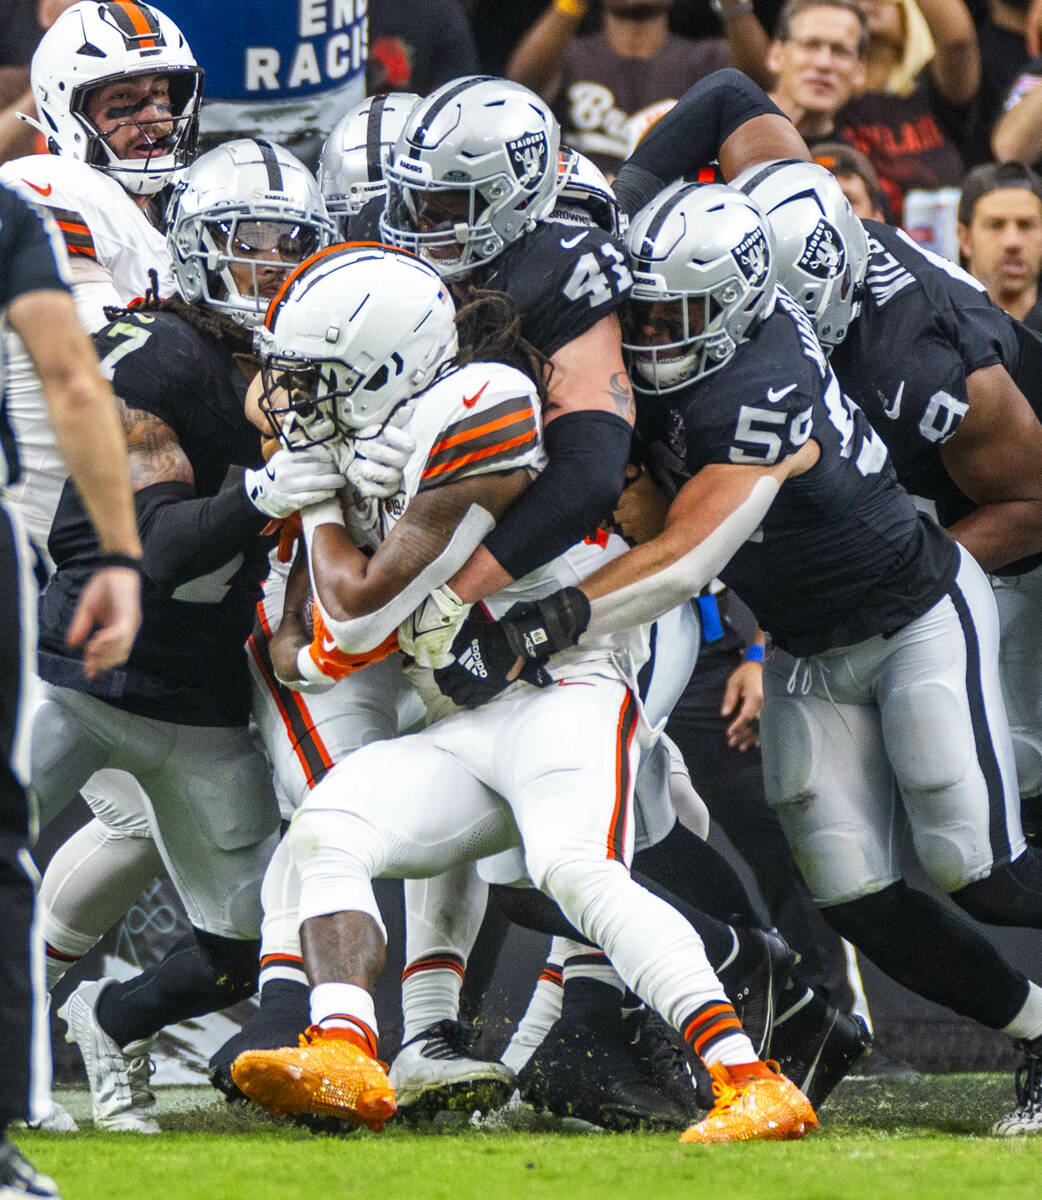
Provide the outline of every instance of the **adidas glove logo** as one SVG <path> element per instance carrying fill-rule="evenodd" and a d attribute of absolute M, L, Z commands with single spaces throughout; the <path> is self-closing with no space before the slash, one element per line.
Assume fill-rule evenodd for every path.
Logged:
<path fill-rule="evenodd" d="M 458 663 L 464 670 L 478 678 L 485 679 L 489 676 L 479 651 L 477 639 L 474 639 L 470 644 L 459 656 Z"/>

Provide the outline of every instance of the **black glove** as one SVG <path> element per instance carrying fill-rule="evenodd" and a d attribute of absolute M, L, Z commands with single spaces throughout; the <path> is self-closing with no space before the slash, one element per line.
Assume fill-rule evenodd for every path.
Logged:
<path fill-rule="evenodd" d="M 500 621 L 490 622 L 483 609 L 476 604 L 462 625 L 452 645 L 453 663 L 433 673 L 442 693 L 460 705 L 473 709 L 495 697 L 514 681 L 507 678 L 519 657 L 524 661 L 518 677 L 538 687 L 547 687 L 553 680 L 543 666 L 553 654 L 575 644 L 589 622 L 590 606 L 586 596 L 577 588 L 567 587 L 538 601 L 515 604 Z"/>

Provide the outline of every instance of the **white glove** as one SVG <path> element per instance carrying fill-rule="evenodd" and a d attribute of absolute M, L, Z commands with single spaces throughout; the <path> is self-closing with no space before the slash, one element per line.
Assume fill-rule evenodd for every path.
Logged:
<path fill-rule="evenodd" d="M 398 634 L 400 648 L 405 653 L 412 656 L 421 667 L 438 668 L 449 665 L 453 660 L 450 649 L 457 633 L 472 605 L 461 600 L 448 585 L 441 585 L 433 591 L 399 627 Z"/>
<path fill-rule="evenodd" d="M 354 456 L 347 465 L 341 460 L 347 478 L 363 497 L 386 499 L 403 490 L 403 471 L 415 450 L 416 442 L 403 427 L 412 415 L 412 404 L 405 404 L 398 408 L 387 423 L 382 426 L 373 425 L 362 428 L 352 440 Z"/>
<path fill-rule="evenodd" d="M 332 498 L 345 484 L 345 478 L 324 446 L 305 446 L 299 450 L 280 449 L 260 469 L 244 471 L 244 485 L 248 498 L 259 511 L 274 519 L 281 519 L 304 507 Z"/>

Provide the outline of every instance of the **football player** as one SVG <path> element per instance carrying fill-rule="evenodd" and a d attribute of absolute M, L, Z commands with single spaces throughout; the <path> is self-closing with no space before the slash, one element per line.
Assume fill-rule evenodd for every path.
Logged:
<path fill-rule="evenodd" d="M 194 148 L 203 74 L 177 26 L 161 12 L 141 3 L 78 3 L 64 11 L 40 41 L 31 63 L 31 79 L 39 120 L 50 153 L 20 158 L 0 166 L 0 179 L 18 186 L 56 219 L 69 253 L 71 278 L 79 318 L 91 333 L 106 323 L 105 306 L 122 306 L 152 290 L 166 297 L 175 291 L 160 221 L 162 190 L 184 172 Z M 126 773 L 106 771 L 84 785 L 98 814 L 60 847 L 40 899 L 40 919 L 47 948 L 48 985 L 52 988 L 70 966 L 94 944 L 163 868 L 150 837 L 141 787 Z M 23 473 L 8 493 L 43 554 L 66 474 L 47 419 L 40 381 L 16 337 L 4 337 L 8 369 L 5 405 L 21 445 Z M 72 1120 L 57 1113 L 48 1128 L 72 1128 Z M 40 816 L 44 824 L 56 814 L 45 807 Z"/>
<path fill-rule="evenodd" d="M 1035 337 L 991 302 L 980 284 L 956 265 L 920 250 L 903 233 L 875 221 L 857 222 L 828 174 L 813 165 L 777 163 L 736 180 L 765 206 L 778 236 L 784 278 L 832 347 L 831 362 L 846 392 L 859 404 L 886 442 L 900 480 L 911 494 L 931 500 L 941 522 L 992 574 L 1001 627 L 1000 665 L 1005 703 L 1010 716 L 1025 826 L 1035 827 L 1042 776 L 1042 694 L 1036 669 L 1036 616 L 1042 596 L 1042 427 L 1026 396 L 1039 399 Z M 1042 927 L 1042 860 L 1033 848 L 1022 853 L 997 830 L 990 859 L 977 863 L 962 837 L 953 834 L 958 862 L 938 881 L 965 910 L 982 922 Z M 1039 1107 L 1042 1072 L 1029 1054 L 1027 1101 L 995 1127 L 1007 1134 L 1042 1130 Z M 861 910 L 871 906 L 871 897 L 860 897 Z"/>
<path fill-rule="evenodd" d="M 1030 1069 L 1042 1052 L 1042 989 L 1012 968 L 972 925 L 902 879 L 894 830 L 907 819 L 923 867 L 971 912 L 983 914 L 992 876 L 1023 882 L 1018 892 L 1008 887 L 1009 919 L 1026 916 L 1035 903 L 1031 872 L 1037 869 L 1020 829 L 1013 756 L 998 680 L 998 622 L 990 587 L 973 557 L 914 507 L 898 484 L 884 444 L 857 407 L 846 401 L 804 310 L 775 282 L 772 236 L 761 210 L 739 191 L 680 182 L 639 212 L 629 232 L 636 282 L 628 349 L 636 386 L 650 395 L 638 412 L 651 471 L 673 498 L 662 534 L 599 571 L 560 599 L 597 635 L 654 613 L 718 574 L 748 603 L 775 645 L 766 669 L 762 732 L 767 790 L 815 898 L 834 927 L 904 985 L 1023 1042 Z M 550 599 L 495 626 L 464 625 L 454 647 L 457 662 L 442 675 L 451 695 L 473 701 L 514 676 L 519 652 L 530 670 L 556 638 L 546 620 L 558 602 Z M 468 655 L 483 658 L 486 680 L 467 670 Z"/>
<path fill-rule="evenodd" d="M 705 957 L 702 942 L 678 913 L 634 882 L 625 866 L 632 852 L 631 799 L 638 749 L 649 733 L 633 688 L 645 651 L 639 629 L 615 633 L 562 665 L 562 689 L 521 689 L 478 712 L 445 715 L 422 734 L 365 747 L 330 771 L 295 816 L 287 839 L 301 880 L 301 943 L 312 987 L 310 1041 L 299 1049 L 247 1050 L 233 1063 L 232 1076 L 243 1091 L 273 1112 L 328 1113 L 378 1129 L 395 1112 L 394 1093 L 375 1057 L 378 1035 L 371 991 L 384 961 L 385 936 L 370 884 L 374 876 L 436 876 L 455 864 L 524 843 L 526 868 L 577 929 L 581 929 L 709 1061 L 746 1095 L 742 1137 L 800 1137 L 817 1122 L 804 1095 L 759 1059 Z M 396 499 L 346 512 L 338 500 L 302 510 L 314 607 L 313 639 L 275 662 L 283 677 L 307 679 L 329 644 L 355 655 L 381 646 L 430 590 L 462 564 L 499 514 L 542 465 L 537 387 L 515 371 L 486 362 L 448 371 L 457 347 L 451 305 L 437 274 L 403 255 L 367 248 L 318 259 L 298 273 L 269 313 L 265 379 L 286 390 L 312 441 L 384 416 L 424 386 L 412 420 L 418 447 L 406 470 L 404 512 Z M 546 567 L 487 601 L 494 611 L 581 575 L 622 548 L 615 539 L 580 543 Z M 684 1134 L 687 1141 L 730 1140 L 740 1134 L 715 1116 Z M 418 670 L 417 687 L 446 712 L 428 671 Z M 553 733 L 565 723 L 583 734 L 563 742 Z M 344 293 L 362 298 L 352 313 L 342 312 Z M 376 547 L 368 557 L 354 542 Z"/>
<path fill-rule="evenodd" d="M 279 817 L 268 768 L 248 727 L 250 689 L 244 649 L 261 581 L 268 571 L 264 500 L 276 483 L 286 494 L 287 464 L 262 465 L 260 434 L 243 412 L 247 379 L 240 365 L 251 348 L 252 329 L 291 268 L 325 243 L 333 232 L 314 179 L 292 155 L 263 141 L 230 142 L 196 161 L 172 200 L 170 241 L 181 298 L 126 310 L 95 336 L 100 358 L 113 379 L 129 453 L 145 571 L 142 630 L 125 669 L 89 680 L 64 642 L 71 606 L 81 591 L 94 542 L 76 491 L 65 486 L 48 543 L 57 568 L 41 602 L 40 672 L 46 693 L 34 723 L 32 781 L 43 802 L 56 812 L 102 766 L 128 770 L 144 785 L 150 831 L 194 928 L 156 967 L 124 984 L 106 979 L 79 984 L 60 1012 L 87 1065 L 96 1122 L 106 1128 L 155 1133 L 154 1099 L 148 1089 L 150 1039 L 165 1024 L 221 1008 L 254 992 L 262 876 L 277 840 Z M 322 459 L 296 500 L 325 496 L 344 480 L 335 464 Z"/>

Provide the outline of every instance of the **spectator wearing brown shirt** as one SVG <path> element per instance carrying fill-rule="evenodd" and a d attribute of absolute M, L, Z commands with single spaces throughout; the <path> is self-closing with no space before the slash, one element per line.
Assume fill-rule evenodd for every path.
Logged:
<path fill-rule="evenodd" d="M 576 36 L 589 8 L 588 0 L 554 0 L 516 46 L 507 65 L 506 76 L 531 88 L 553 106 L 561 122 L 563 140 L 592 159 L 606 173 L 613 174 L 643 131 L 695 82 L 719 68 L 733 64 L 751 75 L 763 77 L 766 39 L 748 0 L 718 0 L 726 38 L 690 40 L 669 32 L 669 14 L 675 0 L 600 0 L 602 31 L 588 36 Z"/>

